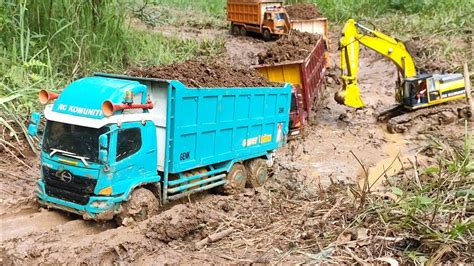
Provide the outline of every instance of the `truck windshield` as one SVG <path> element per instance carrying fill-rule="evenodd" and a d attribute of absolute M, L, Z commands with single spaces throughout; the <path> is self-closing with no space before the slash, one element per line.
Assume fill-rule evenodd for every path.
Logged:
<path fill-rule="evenodd" d="M 100 129 L 86 127 L 53 121 L 48 121 L 45 130 L 43 141 L 43 151 L 49 153 L 54 149 L 63 151 L 73 153 L 77 156 L 86 157 L 86 161 L 98 162 L 98 148 L 99 144 L 98 140 L 100 135 L 106 132 L 107 128 L 104 127 Z"/>
<path fill-rule="evenodd" d="M 274 16 L 275 16 L 275 20 L 285 20 L 285 14 L 283 13 L 275 13 Z"/>

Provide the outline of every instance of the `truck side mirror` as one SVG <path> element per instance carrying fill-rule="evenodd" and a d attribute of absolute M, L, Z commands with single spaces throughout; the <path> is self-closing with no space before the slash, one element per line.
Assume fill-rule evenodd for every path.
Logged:
<path fill-rule="evenodd" d="M 107 134 L 103 134 L 99 136 L 99 142 L 100 150 L 104 149 L 107 150 L 108 148 L 108 138 Z"/>
<path fill-rule="evenodd" d="M 105 164 L 109 163 L 108 162 L 108 136 L 106 133 L 99 136 L 99 161 Z"/>
<path fill-rule="evenodd" d="M 41 118 L 41 114 L 37 112 L 33 112 L 31 116 L 29 125 L 28 126 L 28 134 L 33 137 L 37 136 L 38 134 L 38 129 Z"/>

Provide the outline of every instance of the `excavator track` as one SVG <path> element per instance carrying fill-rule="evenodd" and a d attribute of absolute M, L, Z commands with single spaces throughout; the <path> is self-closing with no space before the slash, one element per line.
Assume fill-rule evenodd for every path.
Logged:
<path fill-rule="evenodd" d="M 389 133 L 404 133 L 417 122 L 417 120 L 427 119 L 428 117 L 431 121 L 435 120 L 439 124 L 448 124 L 454 122 L 458 117 L 461 112 L 459 106 L 449 104 L 449 105 L 432 106 L 432 107 L 410 111 L 403 108 L 403 106 L 397 106 L 386 111 L 379 113 L 378 120 L 387 124 L 387 129 Z"/>

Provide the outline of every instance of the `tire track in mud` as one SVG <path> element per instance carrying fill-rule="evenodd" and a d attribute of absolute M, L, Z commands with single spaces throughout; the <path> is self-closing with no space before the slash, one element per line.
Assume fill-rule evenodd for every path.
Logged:
<path fill-rule="evenodd" d="M 81 216 L 72 215 L 56 210 L 39 209 L 33 212 L 29 210 L 17 213 L 0 216 L 0 227 L 2 231 L 0 238 L 0 262 L 4 265 L 16 264 L 49 262 L 62 263 L 73 260 L 70 256 L 66 261 L 61 259 L 61 252 L 76 243 L 93 243 L 96 236 L 100 234 L 116 227 L 115 222 L 100 223 L 82 220 Z M 72 252 L 69 256 L 76 254 Z M 50 252 L 52 256 L 48 257 Z"/>

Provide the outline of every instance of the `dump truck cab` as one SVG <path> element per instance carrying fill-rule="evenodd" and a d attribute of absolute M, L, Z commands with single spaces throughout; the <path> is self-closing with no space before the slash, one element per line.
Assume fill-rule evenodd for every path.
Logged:
<path fill-rule="evenodd" d="M 133 81 L 107 79 L 102 77 L 89 77 L 71 83 L 53 104 L 46 105 L 44 112 L 46 120 L 41 145 L 41 177 L 37 183 L 36 194 L 41 205 L 68 210 L 82 215 L 86 218 L 109 219 L 117 212 L 118 203 L 126 198 L 135 186 L 157 182 L 161 179 L 156 170 L 157 149 L 155 125 L 146 109 L 131 109 L 123 114 L 109 117 L 105 116 L 101 106 L 108 101 L 122 103 L 128 101 L 143 104 L 147 101 L 146 86 Z M 46 102 L 58 95 L 42 95 Z M 29 129 L 34 136 L 35 122 Z M 91 94 L 90 88 L 96 88 L 95 93 Z"/>
<path fill-rule="evenodd" d="M 280 6 L 281 7 L 268 7 L 264 13 L 263 17 L 262 28 L 262 32 L 264 32 L 264 38 L 270 38 L 270 36 L 265 36 L 265 29 L 268 29 L 270 34 L 278 35 L 282 35 L 287 33 L 290 28 L 288 22 L 288 16 L 284 8 Z"/>
<path fill-rule="evenodd" d="M 281 0 L 257 0 L 253 1 L 243 0 L 227 0 L 227 20 L 231 22 L 231 31 L 234 36 L 245 35 L 249 32 L 253 32 L 261 34 L 266 41 L 270 40 L 274 37 L 280 37 L 280 36 L 288 33 L 291 29 L 291 22 Z"/>

